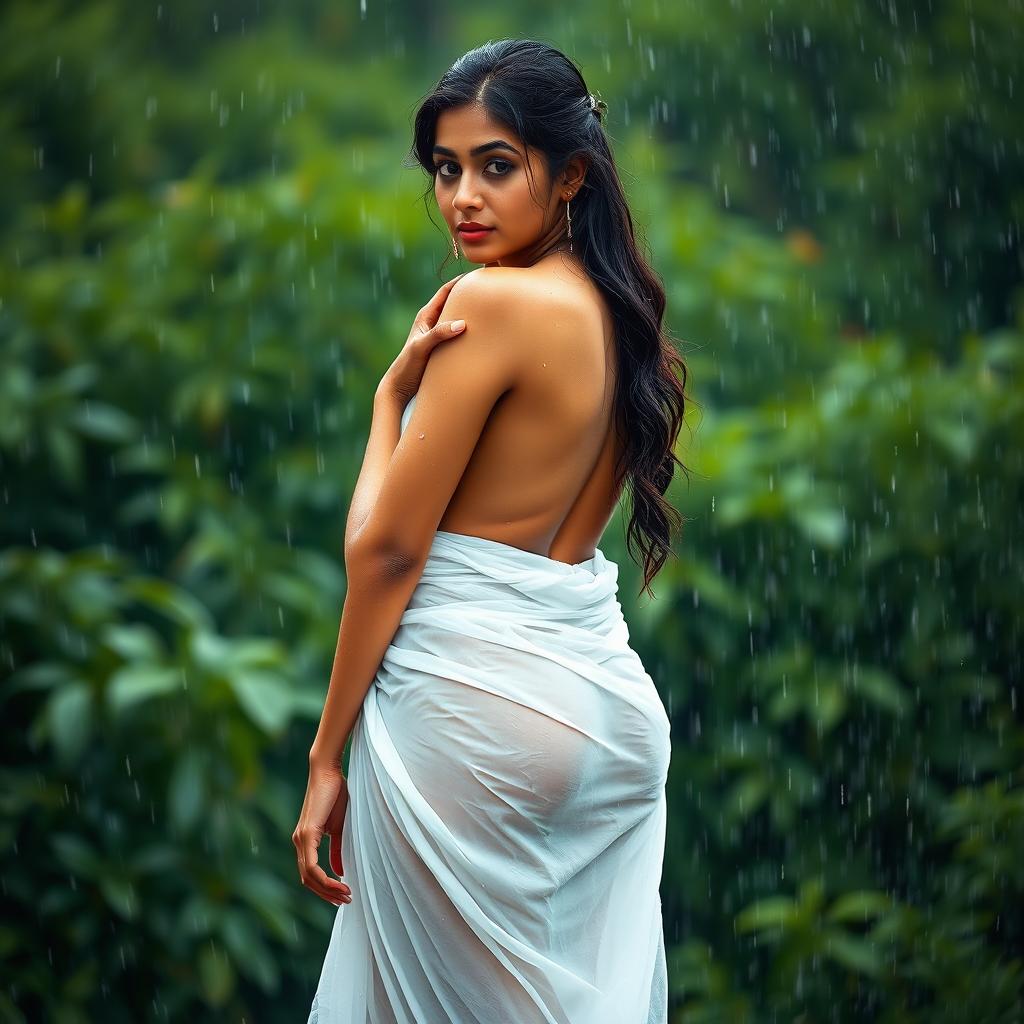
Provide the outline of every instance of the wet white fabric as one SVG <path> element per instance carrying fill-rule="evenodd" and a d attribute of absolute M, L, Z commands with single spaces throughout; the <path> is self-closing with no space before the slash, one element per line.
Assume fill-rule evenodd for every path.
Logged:
<path fill-rule="evenodd" d="M 593 557 L 574 566 L 491 539 L 437 530 L 420 580 L 367 693 L 353 732 L 348 774 L 350 802 L 341 840 L 346 881 L 353 887 L 353 903 L 339 906 L 307 1024 L 663 1024 L 667 1019 L 666 965 L 659 889 L 666 827 L 665 783 L 670 759 L 669 721 L 653 682 L 632 647 L 617 595 L 618 566 L 598 548 Z"/>

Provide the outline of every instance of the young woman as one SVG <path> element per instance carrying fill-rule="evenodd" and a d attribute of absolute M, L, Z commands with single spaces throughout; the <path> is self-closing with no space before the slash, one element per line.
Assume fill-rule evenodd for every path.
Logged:
<path fill-rule="evenodd" d="M 416 114 L 414 156 L 431 176 L 433 195 L 449 229 L 451 252 L 481 266 L 445 284 L 417 316 L 409 340 L 378 386 L 366 455 L 352 501 L 345 542 L 347 591 L 327 699 L 310 755 L 309 787 L 293 837 L 302 884 L 339 907 L 308 1022 L 651 1024 L 667 1018 L 665 955 L 659 891 L 665 836 L 665 784 L 670 758 L 670 724 L 652 680 L 631 648 L 617 593 L 618 567 L 597 545 L 626 485 L 633 500 L 626 542 L 643 550 L 645 589 L 667 558 L 679 514 L 663 498 L 674 472 L 674 445 L 683 417 L 686 368 L 661 328 L 665 291 L 641 256 L 601 118 L 607 106 L 590 93 L 577 67 L 557 49 L 531 40 L 500 40 L 468 52 L 448 70 Z M 323 835 L 329 842 L 333 879 L 317 863 Z M 351 732 L 349 780 L 342 773 L 342 753 Z"/>

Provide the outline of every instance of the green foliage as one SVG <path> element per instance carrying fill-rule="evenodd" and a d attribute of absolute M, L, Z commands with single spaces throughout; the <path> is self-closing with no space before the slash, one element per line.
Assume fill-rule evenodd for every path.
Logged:
<path fill-rule="evenodd" d="M 644 611 L 645 642 L 679 708 L 669 800 L 673 808 L 666 875 L 669 908 L 692 920 L 697 938 L 677 950 L 675 984 L 692 1010 L 681 1019 L 711 1019 L 726 1006 L 706 967 L 694 973 L 701 951 L 740 944 L 750 978 L 763 978 L 773 1006 L 792 1018 L 848 989 L 861 1010 L 887 1020 L 959 1020 L 967 993 L 979 1020 L 1011 1020 L 1021 1002 L 1023 874 L 1019 866 L 1024 804 L 1019 710 L 1022 554 L 1019 542 L 1024 440 L 1024 347 L 1019 333 L 966 338 L 957 364 L 914 355 L 893 336 L 857 343 L 810 385 L 798 384 L 787 399 L 705 416 L 698 441 L 700 485 L 678 499 L 707 513 L 696 520 L 711 558 L 690 554 L 665 570 L 672 597 Z M 987 984 L 976 990 L 967 964 L 983 962 Z M 747 1007 L 735 1019 L 760 1019 Z"/>
<path fill-rule="evenodd" d="M 686 344 L 692 403 L 678 451 L 696 475 L 669 495 L 691 520 L 649 603 L 614 530 L 601 544 L 622 566 L 620 593 L 633 637 L 669 707 L 675 739 L 663 894 L 674 1022 L 876 1019 L 895 1022 L 1013 1021 L 1024 998 L 1024 791 L 1020 700 L 1024 379 L 1019 249 L 1020 151 L 1011 146 L 1021 17 L 1013 4 L 899 6 L 689 2 L 584 12 L 551 31 L 611 103 L 610 131 L 653 263 L 667 285 L 669 326 Z M 539 4 L 512 13 L 392 5 L 387 15 L 307 2 L 271 17 L 230 2 L 215 17 L 205 6 L 48 3 L 4 8 L 0 119 L 5 185 L 0 201 L 0 701 L 7 751 L 0 772 L 0 829 L 6 846 L 0 1018 L 18 1021 L 293 1020 L 310 999 L 333 915 L 299 886 L 291 842 L 344 595 L 342 528 L 377 384 L 419 305 L 436 289 L 448 242 L 419 206 L 423 178 L 402 169 L 414 101 L 462 49 L 501 34 L 544 35 Z"/>

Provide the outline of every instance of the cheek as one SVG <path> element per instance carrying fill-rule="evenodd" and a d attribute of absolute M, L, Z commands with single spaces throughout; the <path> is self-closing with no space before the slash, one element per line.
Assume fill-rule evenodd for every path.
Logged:
<path fill-rule="evenodd" d="M 543 219 L 543 210 L 538 207 L 525 183 L 515 182 L 508 185 L 495 199 L 496 204 L 514 233 L 520 234 L 534 232 Z"/>

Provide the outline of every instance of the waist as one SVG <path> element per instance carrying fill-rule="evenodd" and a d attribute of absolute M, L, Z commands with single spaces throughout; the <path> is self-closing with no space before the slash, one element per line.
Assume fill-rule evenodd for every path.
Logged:
<path fill-rule="evenodd" d="M 569 564 L 492 539 L 437 530 L 418 583 L 407 606 L 408 622 L 423 618 L 422 613 L 444 609 L 450 612 L 508 618 L 541 626 L 566 626 L 605 633 L 620 632 L 624 625 L 617 595 L 618 566 L 598 548 L 592 557 L 580 563 Z"/>

